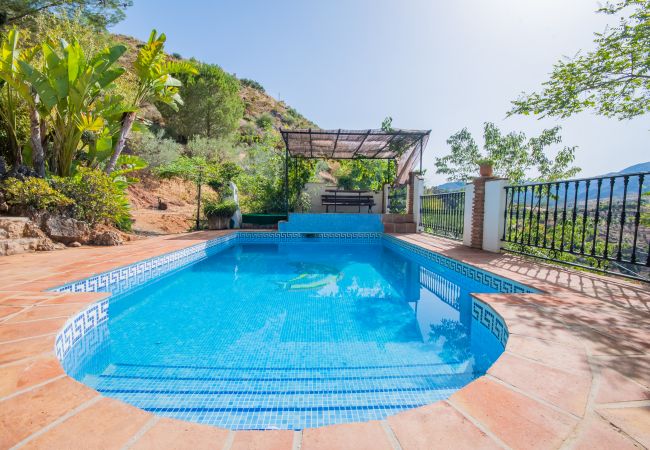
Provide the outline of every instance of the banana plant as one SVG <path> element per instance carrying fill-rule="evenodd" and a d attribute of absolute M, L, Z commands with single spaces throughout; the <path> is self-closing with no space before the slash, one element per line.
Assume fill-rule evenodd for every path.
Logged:
<path fill-rule="evenodd" d="M 62 39 L 58 45 L 50 41 L 43 43 L 41 47 L 44 61 L 41 71 L 25 61 L 18 61 L 21 71 L 38 99 L 42 110 L 46 111 L 52 128 L 53 144 L 53 169 L 59 176 L 70 176 L 73 169 L 73 162 L 79 148 L 83 132 L 101 132 L 105 126 L 103 112 L 114 108 L 121 98 L 113 96 L 111 102 L 99 101 L 106 98 L 105 94 L 115 80 L 124 73 L 125 69 L 114 65 L 126 49 L 124 45 L 115 45 L 100 52 L 91 59 L 87 59 L 79 43 L 75 41 L 69 43 Z"/>
<path fill-rule="evenodd" d="M 158 35 L 156 30 L 153 30 L 147 42 L 139 51 L 134 65 L 135 73 L 138 79 L 136 93 L 132 105 L 132 111 L 125 112 L 121 119 L 121 128 L 110 160 L 104 169 L 108 174 L 113 170 L 134 124 L 137 112 L 147 101 L 158 101 L 168 105 L 175 110 L 183 103 L 179 93 L 179 89 L 182 83 L 171 75 L 178 74 L 198 74 L 197 70 L 192 64 L 185 62 L 170 61 L 164 52 L 165 34 Z"/>
<path fill-rule="evenodd" d="M 28 65 L 38 51 L 37 47 L 21 50 L 19 46 L 19 32 L 14 28 L 9 31 L 0 46 L 0 75 L 2 94 L 2 103 L 0 107 L 0 117 L 7 132 L 15 163 L 22 164 L 22 148 L 17 136 L 17 120 L 18 110 L 21 100 L 27 104 L 30 115 L 30 136 L 32 164 L 38 175 L 44 178 L 45 172 L 41 114 L 43 107 L 38 96 L 33 90 L 23 70 L 23 65 Z"/>

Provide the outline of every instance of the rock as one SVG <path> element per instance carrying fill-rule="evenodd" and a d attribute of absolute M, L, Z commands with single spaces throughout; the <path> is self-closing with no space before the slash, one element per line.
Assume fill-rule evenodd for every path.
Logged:
<path fill-rule="evenodd" d="M 74 241 L 66 245 L 69 247 L 75 248 L 83 246 L 82 245 L 80 242 Z"/>
<path fill-rule="evenodd" d="M 33 222 L 29 218 L 23 217 L 0 217 L 0 255 L 9 255 L 35 251 L 49 251 L 64 247 L 62 244 L 56 244 Z"/>
<path fill-rule="evenodd" d="M 70 218 L 59 216 L 49 216 L 44 221 L 43 227 L 46 234 L 53 240 L 70 246 L 70 244 L 75 242 L 80 245 L 88 242 L 90 235 L 90 229 L 87 223 Z"/>
<path fill-rule="evenodd" d="M 8 212 L 10 207 L 9 206 L 6 201 L 6 199 L 3 193 L 1 191 L 0 193 L 0 213 L 6 213 Z"/>
<path fill-rule="evenodd" d="M 44 239 L 40 239 L 38 243 L 36 249 L 38 251 L 51 251 L 59 249 L 66 246 L 62 245 L 64 244 L 59 244 L 55 243 L 51 240 L 48 238 Z"/>
<path fill-rule="evenodd" d="M 16 239 L 24 237 L 35 237 L 33 236 L 25 236 L 24 232 L 27 225 L 30 222 L 28 218 L 24 217 L 0 217 L 0 230 L 4 230 L 3 237 L 9 239 Z"/>
<path fill-rule="evenodd" d="M 105 231 L 93 231 L 90 239 L 90 243 L 94 245 L 105 246 L 113 246 L 122 245 L 124 242 L 120 234 L 114 231 L 107 230 Z"/>
<path fill-rule="evenodd" d="M 38 247 L 39 239 L 35 238 L 20 238 L 18 239 L 0 239 L 0 256 L 18 254 L 22 253 L 35 251 Z"/>

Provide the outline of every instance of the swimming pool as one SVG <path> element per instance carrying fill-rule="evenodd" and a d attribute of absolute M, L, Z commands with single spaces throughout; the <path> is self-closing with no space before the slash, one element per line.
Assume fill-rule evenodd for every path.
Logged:
<path fill-rule="evenodd" d="M 71 320 L 57 338 L 56 352 L 68 374 L 102 393 L 156 414 L 234 429 L 295 429 L 384 418 L 399 411 L 442 400 L 484 373 L 503 351 L 508 331 L 493 310 L 469 296 L 474 292 L 533 292 L 528 288 L 380 233 L 293 234 L 289 233 L 234 233 L 223 238 L 58 288 L 62 291 L 111 291 L 114 295 Z"/>

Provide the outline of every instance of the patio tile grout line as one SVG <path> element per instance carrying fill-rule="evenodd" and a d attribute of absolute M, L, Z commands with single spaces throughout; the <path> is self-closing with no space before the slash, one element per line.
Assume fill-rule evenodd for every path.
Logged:
<path fill-rule="evenodd" d="M 553 404 L 544 399 L 540 398 L 533 394 L 527 392 L 522 389 L 515 386 L 505 381 L 490 374 L 486 374 L 485 377 L 494 382 L 499 384 L 530 399 L 542 404 L 558 412 L 575 419 L 580 421 L 584 418 L 575 414 L 571 412 L 565 410 L 560 407 Z"/>
<path fill-rule="evenodd" d="M 456 405 L 454 401 L 449 398 L 441 401 L 449 405 L 471 423 L 498 445 L 507 450 L 513 450 L 508 445 L 499 438 L 485 425 L 458 405 Z"/>
<path fill-rule="evenodd" d="M 138 442 L 142 436 L 143 436 L 161 420 L 161 417 L 156 415 L 152 415 L 142 427 L 133 435 L 129 439 L 121 448 L 124 450 L 128 449 Z"/>
<path fill-rule="evenodd" d="M 49 384 L 60 379 L 69 377 L 64 373 L 47 380 L 43 382 L 36 384 L 24 389 L 12 392 L 12 393 L 4 397 L 0 398 L 0 403 L 11 399 L 44 386 Z"/>
<path fill-rule="evenodd" d="M 231 450 L 234 440 L 236 431 L 232 430 L 228 430 L 228 434 L 224 443 L 222 450 Z"/>
<path fill-rule="evenodd" d="M 35 439 L 45 434 L 78 413 L 88 408 L 99 401 L 104 397 L 98 395 L 79 405 L 58 418 L 27 437 L 13 446 L 11 450 L 20 448 Z"/>
<path fill-rule="evenodd" d="M 20 338 L 6 341 L 0 341 L 0 345 L 5 344 L 11 344 L 21 342 L 29 339 L 45 337 L 50 336 L 56 336 L 58 332 L 59 331 L 56 332 L 48 333 Z"/>
<path fill-rule="evenodd" d="M 570 434 L 566 437 L 561 446 L 561 449 L 567 449 L 572 448 L 579 437 L 584 426 L 588 419 L 594 412 L 593 404 L 596 396 L 600 389 L 602 379 L 599 367 L 593 364 L 588 355 L 587 356 L 587 362 L 591 377 L 590 389 L 585 406 L 585 411 L 583 419 L 575 426 Z"/>
<path fill-rule="evenodd" d="M 516 353 L 510 350 L 506 350 L 501 354 L 507 354 L 513 357 L 544 366 L 545 367 L 561 371 L 568 374 L 577 375 L 585 371 L 580 369 L 576 370 L 569 370 L 563 367 L 557 367 L 560 365 L 552 365 L 544 361 L 534 359 L 522 354 Z"/>
<path fill-rule="evenodd" d="M 638 400 L 634 401 L 617 402 L 603 403 L 594 403 L 594 410 L 599 409 L 606 409 L 627 408 L 650 407 L 650 400 Z"/>
<path fill-rule="evenodd" d="M 47 351 L 35 354 L 11 361 L 5 362 L 0 363 L 0 368 L 10 367 L 14 365 L 18 365 L 26 362 L 35 360 L 40 359 L 46 356 L 56 357 L 53 350 L 50 351 Z"/>
<path fill-rule="evenodd" d="M 384 419 L 380 421 L 380 425 L 388 439 L 393 449 L 394 450 L 402 450 L 402 447 L 398 439 L 387 420 Z"/>
<path fill-rule="evenodd" d="M 292 446 L 292 450 L 300 450 L 302 446 L 302 430 L 298 430 L 300 431 L 294 431 L 293 436 Z"/>

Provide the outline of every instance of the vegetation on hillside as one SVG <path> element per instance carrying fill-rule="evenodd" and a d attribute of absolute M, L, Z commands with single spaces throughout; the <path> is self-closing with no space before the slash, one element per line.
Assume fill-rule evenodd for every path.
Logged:
<path fill-rule="evenodd" d="M 201 171 L 202 182 L 215 186 L 223 182 L 223 167 L 236 167 L 228 177 L 238 183 L 243 209 L 257 212 L 276 212 L 284 209 L 284 154 L 282 141 L 277 129 L 281 127 L 317 127 L 295 110 L 267 95 L 260 84 L 252 80 L 239 80 L 216 65 L 168 55 L 164 51 L 165 35 L 153 31 L 145 44 L 130 37 L 108 34 L 105 26 L 119 20 L 130 2 L 98 2 L 90 0 L 55 2 L 34 0 L 29 2 L 10 2 L 0 25 L 2 48 L 0 67 L 0 177 L 8 180 L 0 187 L 13 207 L 24 201 L 26 206 L 72 216 L 88 222 L 107 221 L 125 228 L 129 225 L 125 188 L 137 181 L 124 173 L 148 166 L 156 174 L 196 180 L 190 172 Z M 314 163 L 299 162 L 300 171 L 292 172 L 289 185 L 290 207 L 298 204 L 303 184 L 314 177 Z M 104 196 L 115 213 L 107 216 L 100 206 L 92 207 L 98 196 Z M 82 195 L 71 195 L 81 190 L 72 188 L 79 179 L 89 183 L 90 190 Z M 216 199 L 226 202 L 224 189 L 215 189 Z M 45 199 L 40 203 L 34 200 L 40 196 Z"/>

